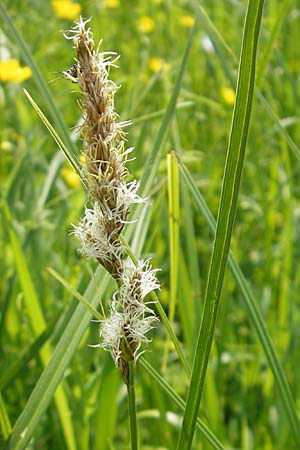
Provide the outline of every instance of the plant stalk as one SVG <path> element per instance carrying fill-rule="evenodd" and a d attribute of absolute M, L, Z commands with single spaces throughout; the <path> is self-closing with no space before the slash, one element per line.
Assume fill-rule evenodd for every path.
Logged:
<path fill-rule="evenodd" d="M 129 412 L 130 424 L 131 446 L 131 450 L 138 450 L 138 446 L 137 423 L 136 403 L 135 394 L 135 364 L 134 360 L 128 362 L 129 370 L 129 377 L 127 386 L 128 398 Z"/>
<path fill-rule="evenodd" d="M 210 352 L 213 340 L 220 300 L 220 297 L 237 207 L 237 202 L 243 166 L 253 98 L 255 75 L 256 54 L 264 0 L 249 0 L 244 28 L 237 86 L 237 93 L 233 116 L 225 167 L 217 222 L 217 226 L 209 272 L 202 320 L 197 342 L 197 346 L 194 359 L 191 380 L 188 392 L 184 415 L 178 443 L 177 450 L 190 450 L 192 444 L 204 383 Z"/>

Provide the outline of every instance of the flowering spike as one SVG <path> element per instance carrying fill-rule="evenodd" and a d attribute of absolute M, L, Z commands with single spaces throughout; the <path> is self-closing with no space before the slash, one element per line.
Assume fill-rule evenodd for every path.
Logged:
<path fill-rule="evenodd" d="M 87 26 L 89 21 L 81 18 L 65 37 L 72 40 L 77 53 L 75 64 L 68 70 L 63 72 L 66 79 L 78 83 L 82 94 L 83 121 L 81 126 L 84 160 L 82 171 L 87 187 L 91 207 L 85 209 L 85 215 L 74 229 L 74 233 L 81 243 L 80 253 L 88 257 L 96 258 L 117 281 L 119 289 L 114 295 L 110 308 L 111 315 L 108 319 L 101 322 L 100 334 L 102 341 L 99 346 L 110 351 L 126 382 L 128 381 L 128 361 L 136 361 L 141 344 L 149 341 L 146 335 L 158 320 L 151 309 L 144 302 L 145 297 L 153 290 L 159 287 L 158 283 L 148 261 L 141 261 L 135 266 L 125 266 L 122 259 L 124 251 L 120 237 L 132 204 L 145 201 L 137 195 L 139 184 L 136 180 L 130 182 L 126 181 L 128 173 L 126 165 L 133 148 L 126 148 L 126 134 L 123 129 L 130 125 L 130 121 L 118 122 L 119 117 L 114 108 L 114 96 L 119 87 L 109 79 L 109 67 L 115 67 L 119 56 L 113 52 L 100 52 L 95 46 L 91 29 Z"/>

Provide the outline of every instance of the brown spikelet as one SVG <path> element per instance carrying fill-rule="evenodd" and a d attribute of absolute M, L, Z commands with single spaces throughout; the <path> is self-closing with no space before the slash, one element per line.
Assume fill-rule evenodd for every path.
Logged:
<path fill-rule="evenodd" d="M 75 64 L 69 70 L 64 72 L 65 77 L 79 84 L 82 95 L 83 122 L 81 129 L 83 140 L 84 165 L 82 169 L 86 182 L 91 208 L 86 208 L 85 215 L 75 229 L 75 234 L 81 241 L 81 253 L 87 256 L 96 258 L 117 281 L 118 287 L 110 306 L 111 317 L 102 322 L 100 334 L 103 340 L 100 346 L 110 351 L 126 383 L 128 382 L 128 361 L 136 361 L 138 351 L 142 343 L 148 343 L 146 335 L 152 328 L 157 319 L 152 311 L 144 302 L 145 296 L 151 291 L 159 287 L 153 271 L 148 262 L 139 261 L 136 267 L 126 268 L 122 260 L 123 250 L 120 238 L 131 204 L 143 201 L 137 194 L 139 183 L 135 181 L 129 183 L 124 180 L 128 174 L 126 163 L 127 154 L 133 149 L 125 149 L 125 133 L 122 128 L 130 122 L 118 122 L 118 116 L 114 109 L 114 96 L 118 88 L 109 78 L 109 70 L 119 57 L 114 53 L 101 53 L 95 49 L 94 40 L 87 21 L 80 20 L 67 37 L 73 39 L 77 55 Z"/>

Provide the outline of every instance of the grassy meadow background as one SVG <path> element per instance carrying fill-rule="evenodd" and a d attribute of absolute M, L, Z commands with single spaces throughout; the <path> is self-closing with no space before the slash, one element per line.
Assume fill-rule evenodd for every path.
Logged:
<path fill-rule="evenodd" d="M 77 138 L 76 127 L 80 118 L 78 87 L 63 78 L 47 84 L 73 65 L 75 55 L 71 41 L 67 41 L 60 31 L 69 29 L 79 16 L 90 17 L 95 41 L 103 40 L 101 50 L 120 53 L 119 69 L 111 69 L 111 78 L 121 87 L 116 96 L 116 108 L 121 120 L 132 120 L 133 124 L 128 130 L 128 146 L 135 146 L 134 159 L 129 165 L 130 172 L 139 179 L 165 112 L 195 18 L 199 17 L 174 116 L 163 143 L 163 153 L 155 181 L 150 193 L 147 212 L 137 224 L 128 226 L 133 233 L 140 227 L 132 246 L 146 258 L 151 256 L 153 266 L 161 269 L 159 298 L 191 364 L 199 327 L 213 240 L 213 235 L 174 159 L 168 155 L 175 150 L 216 218 L 235 95 L 237 68 L 246 8 L 246 1 L 123 1 L 119 0 L 68 2 L 22 0 L 2 2 L 36 64 L 65 123 L 68 134 L 55 116 L 36 73 L 28 70 L 28 61 L 1 8 L 0 100 L 1 108 L 0 153 L 1 157 L 0 314 L 0 384 L 1 448 L 16 423 L 78 305 L 78 300 L 48 270 L 53 269 L 82 295 L 89 288 L 106 310 L 115 288 L 110 280 L 103 293 L 100 288 L 103 272 L 96 272 L 97 264 L 80 257 L 77 242 L 70 232 L 82 215 L 86 199 L 83 186 L 22 91 L 25 87 L 65 142 L 80 157 L 81 140 Z M 291 389 L 295 409 L 300 409 L 300 236 L 299 229 L 300 207 L 300 123 L 300 3 L 296 0 L 270 0 L 265 3 L 258 51 L 256 87 L 245 162 L 231 249 L 248 283 L 268 330 Z M 226 270 L 217 325 L 200 410 L 200 418 L 213 432 L 226 449 L 293 450 L 298 449 L 278 388 L 239 288 L 230 271 Z M 28 449 L 109 450 L 130 448 L 126 390 L 109 354 L 89 346 L 99 343 L 99 324 L 89 320 L 67 366 L 56 402 L 49 393 L 49 405 L 36 421 Z M 143 367 L 137 366 L 137 402 L 140 443 L 143 450 L 176 449 L 182 412 Z M 159 325 L 152 335 L 153 340 L 144 356 L 181 397 L 185 400 L 188 381 L 163 326 Z M 216 449 L 197 431 L 193 449 Z M 59 402 L 65 414 L 65 426 L 57 408 Z M 38 413 L 40 405 L 38 401 L 32 406 Z M 261 101 L 259 90 L 266 100 Z"/>

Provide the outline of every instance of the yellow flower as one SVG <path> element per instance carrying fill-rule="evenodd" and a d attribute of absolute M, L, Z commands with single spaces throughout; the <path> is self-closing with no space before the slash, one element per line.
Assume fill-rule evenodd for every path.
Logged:
<path fill-rule="evenodd" d="M 158 72 L 162 71 L 163 72 L 167 72 L 169 71 L 171 67 L 169 63 L 160 58 L 151 58 L 149 61 L 149 67 L 152 72 Z"/>
<path fill-rule="evenodd" d="M 118 0 L 104 0 L 105 6 L 108 8 L 118 8 L 120 5 L 120 1 Z"/>
<path fill-rule="evenodd" d="M 184 15 L 180 17 L 179 20 L 180 25 L 184 26 L 182 27 L 190 28 L 194 26 L 195 21 L 194 17 L 193 17 L 189 15 Z"/>
<path fill-rule="evenodd" d="M 224 102 L 229 105 L 233 105 L 235 101 L 235 93 L 233 89 L 225 87 L 221 89 L 221 95 L 223 99 Z"/>
<path fill-rule="evenodd" d="M 13 145 L 12 142 L 8 141 L 2 141 L 0 145 L 0 149 L 4 151 L 11 151 L 13 149 Z"/>
<path fill-rule="evenodd" d="M 70 167 L 65 167 L 61 169 L 61 174 L 64 179 L 69 186 L 74 188 L 79 186 L 80 184 L 80 178 L 76 172 Z"/>
<path fill-rule="evenodd" d="M 9 59 L 11 60 L 3 61 L 0 60 L 0 81 L 11 82 L 21 82 L 31 77 L 32 73 L 29 67 L 25 66 L 26 67 L 21 67 L 19 63 L 16 59 Z"/>
<path fill-rule="evenodd" d="M 138 29 L 140 33 L 148 33 L 152 32 L 155 26 L 155 24 L 153 20 L 148 16 L 143 16 L 139 18 Z"/>
<path fill-rule="evenodd" d="M 73 3 L 71 0 L 52 0 L 51 5 L 52 3 L 52 7 L 56 14 L 59 18 L 69 19 L 73 20 L 78 18 L 80 14 L 81 10 L 81 5 L 77 3 Z"/>

